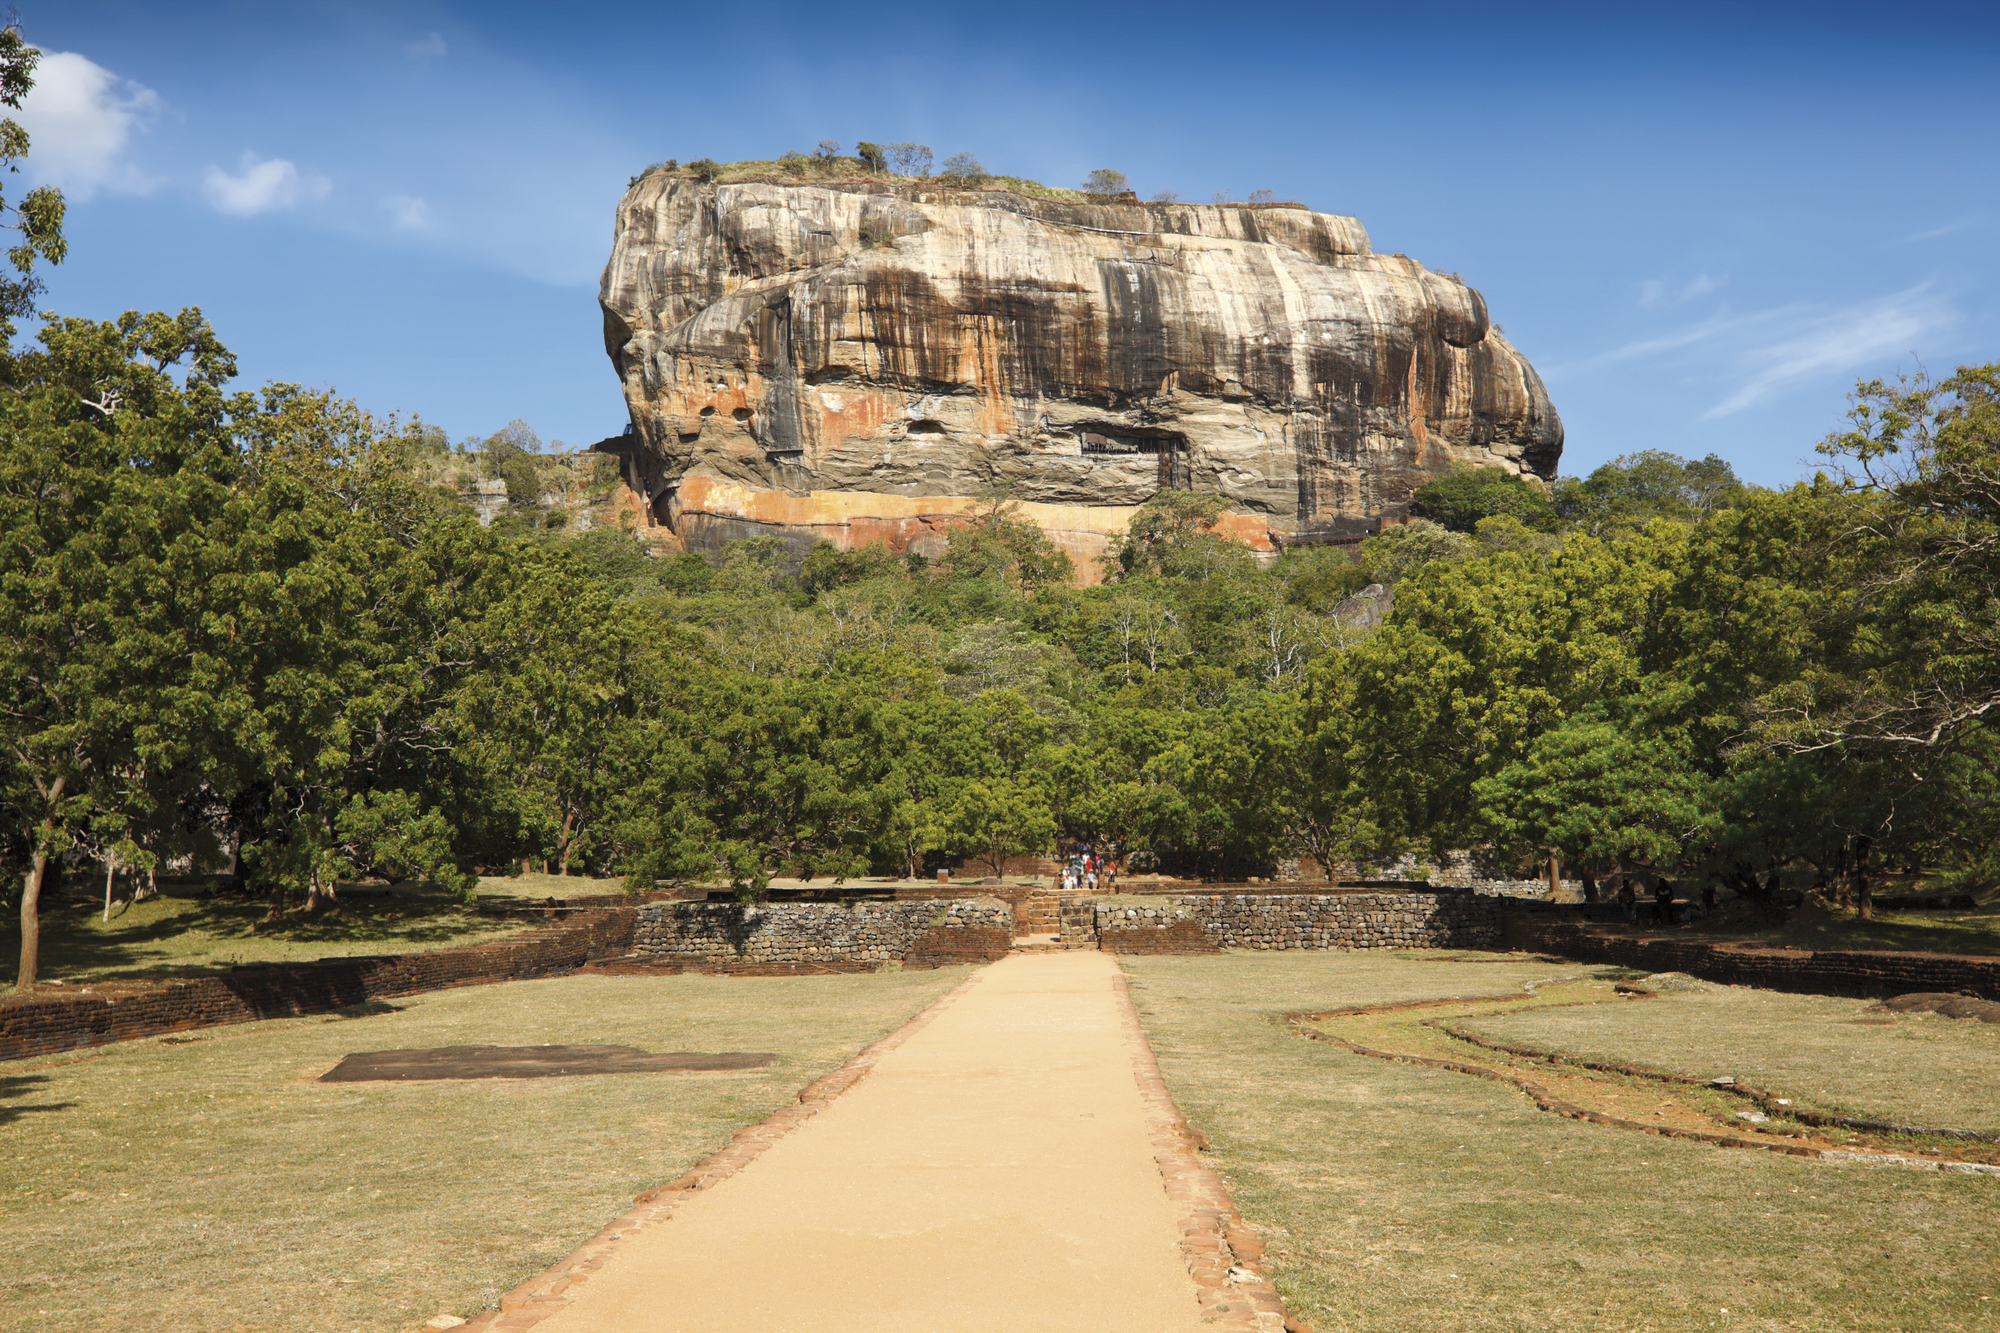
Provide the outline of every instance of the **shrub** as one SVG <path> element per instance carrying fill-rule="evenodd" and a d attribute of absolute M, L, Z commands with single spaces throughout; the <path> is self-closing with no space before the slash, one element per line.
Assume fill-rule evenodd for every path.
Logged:
<path fill-rule="evenodd" d="M 691 162 L 688 168 L 701 183 L 711 183 L 722 175 L 722 166 L 710 158 L 702 158 Z"/>

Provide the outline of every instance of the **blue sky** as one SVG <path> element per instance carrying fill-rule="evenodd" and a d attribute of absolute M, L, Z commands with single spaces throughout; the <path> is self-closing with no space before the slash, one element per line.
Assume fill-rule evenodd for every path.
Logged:
<path fill-rule="evenodd" d="M 1546 379 L 1569 434 L 1562 470 L 1577 475 L 1627 450 L 1721 453 L 1748 479 L 1779 485 L 1804 474 L 1856 378 L 2000 359 L 2000 5 L 1478 5 L 1081 3 L 677 5 L 21 3 L 27 37 L 50 55 L 21 118 L 35 136 L 27 174 L 69 192 L 71 260 L 49 276 L 49 306 L 79 316 L 199 304 L 240 359 L 245 386 L 273 379 L 332 386 L 376 410 L 419 414 L 461 438 L 525 418 L 547 439 L 582 445 L 623 426 L 594 298 L 616 200 L 631 175 L 658 158 L 766 158 L 823 139 L 927 142 L 942 157 L 970 149 L 992 170 L 1070 185 L 1100 165 L 1194 201 L 1262 189 L 1363 220 L 1377 246 L 1465 276 Z"/>

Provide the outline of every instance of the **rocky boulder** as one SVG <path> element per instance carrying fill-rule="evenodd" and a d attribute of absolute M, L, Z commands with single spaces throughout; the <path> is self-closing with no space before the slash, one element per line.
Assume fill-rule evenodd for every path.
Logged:
<path fill-rule="evenodd" d="M 692 550 L 759 533 L 933 552 L 979 496 L 1004 491 L 1076 559 L 1084 577 L 1139 504 L 1165 486 L 1224 496 L 1228 529 L 1265 553 L 1295 542 L 1353 540 L 1405 515 L 1410 491 L 1456 462 L 1502 467 L 1532 478 L 1554 478 L 1563 428 L 1535 371 L 1492 325 L 1479 292 L 1401 255 L 1375 255 L 1359 221 L 1288 206 L 1084 203 L 884 181 L 710 184 L 654 172 L 624 194 L 601 290 L 607 350 L 621 378 L 634 432 L 608 442 L 657 520 Z"/>

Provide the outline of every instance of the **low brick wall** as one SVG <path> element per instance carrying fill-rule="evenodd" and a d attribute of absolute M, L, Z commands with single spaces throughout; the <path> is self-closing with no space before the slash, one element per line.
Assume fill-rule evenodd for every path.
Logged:
<path fill-rule="evenodd" d="M 991 953 L 993 940 L 1012 940 L 1013 908 L 993 898 L 846 903 L 659 903 L 638 907 L 632 942 L 634 953 L 690 962 L 904 962 L 921 939 L 933 957 L 954 948 L 934 932 L 975 930 L 989 933 L 963 937 L 958 952 Z"/>
<path fill-rule="evenodd" d="M 517 980 L 574 972 L 591 959 L 627 952 L 631 944 L 635 914 L 629 908 L 579 911 L 556 923 L 487 943 L 394 956 L 348 957 L 237 968 L 227 974 L 174 981 L 49 988 L 0 1001 L 0 1060 L 15 1059 L 200 1027 L 330 1011 L 365 1001 L 462 985 Z"/>
<path fill-rule="evenodd" d="M 1504 905 L 1504 946 L 1553 953 L 1580 961 L 1616 964 L 1648 972 L 1680 971 L 1714 982 L 1798 993 L 1870 997 L 1922 992 L 1960 993 L 2000 1001 L 2000 958 L 1891 951 L 1820 951 L 1774 948 L 1750 942 L 1713 941 L 1684 935 L 1645 934 L 1591 924 L 1578 907 L 1510 901 Z"/>
<path fill-rule="evenodd" d="M 1172 940 L 1201 941 L 1204 948 L 1344 950 L 1378 948 L 1495 948 L 1501 940 L 1501 906 L 1496 899 L 1467 894 L 1355 892 L 1309 894 L 1277 893 L 1190 894 L 1170 899 L 1139 902 L 1118 898 L 1064 899 L 1061 905 L 1062 942 L 1075 948 L 1096 940 L 1106 949 L 1136 952 L 1174 952 Z"/>

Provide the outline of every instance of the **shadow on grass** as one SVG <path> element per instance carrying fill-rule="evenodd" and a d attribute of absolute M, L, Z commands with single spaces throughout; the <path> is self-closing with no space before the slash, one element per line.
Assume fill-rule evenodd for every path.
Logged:
<path fill-rule="evenodd" d="M 278 960 L 269 945 L 302 946 L 309 957 L 317 946 L 362 945 L 354 952 L 399 953 L 416 951 L 464 939 L 478 919 L 445 895 L 398 889 L 396 896 L 354 896 L 311 915 L 295 912 L 274 923 L 266 921 L 268 906 L 262 899 L 173 888 L 102 921 L 101 905 L 71 898 L 43 909 L 41 954 L 46 976 L 100 980 L 149 980 L 225 974 L 236 965 Z M 0 957 L 10 956 L 19 946 L 18 923 L 10 918 L 0 925 Z"/>
<path fill-rule="evenodd" d="M 1983 956 L 2000 954 L 2000 915 L 1985 913 L 1943 918 L 1923 918 L 1894 913 L 1880 914 L 1872 921 L 1863 921 L 1851 911 L 1799 917 L 1778 926 L 1747 926 L 1726 921 L 1695 926 L 1696 931 L 1721 937 L 1750 939 L 1818 951 L 1887 950 Z"/>
<path fill-rule="evenodd" d="M 65 1110 L 76 1106 L 75 1102 L 57 1102 L 15 1106 L 14 1099 L 32 1094 L 50 1081 L 43 1075 L 0 1076 L 0 1125 L 6 1125 L 27 1114 Z"/>

